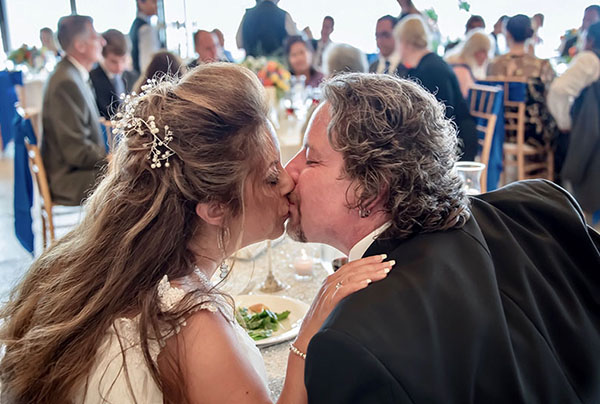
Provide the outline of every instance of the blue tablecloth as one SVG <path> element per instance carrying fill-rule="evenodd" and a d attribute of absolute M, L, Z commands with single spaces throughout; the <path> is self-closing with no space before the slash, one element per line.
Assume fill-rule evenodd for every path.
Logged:
<path fill-rule="evenodd" d="M 497 189 L 500 176 L 503 169 L 503 147 L 505 131 L 504 124 L 504 91 L 500 90 L 496 95 L 494 99 L 494 104 L 491 111 L 497 116 L 492 142 L 487 170 L 487 192 Z M 483 126 L 487 125 L 487 120 L 482 118 L 477 118 L 476 123 Z M 485 134 L 478 131 L 479 136 L 483 139 Z M 480 84 L 495 85 L 490 83 L 479 82 Z M 474 93 L 471 91 L 469 97 Z M 468 104 L 470 104 L 470 100 L 469 98 Z M 486 104 L 483 108 L 487 108 Z"/>
<path fill-rule="evenodd" d="M 16 113 L 15 104 L 18 100 L 15 89 L 15 85 L 23 85 L 22 76 L 22 72 L 10 72 L 5 70 L 0 72 L 0 128 L 2 135 L 2 149 L 13 139 L 13 127 L 12 125 L 13 119 Z"/>
<path fill-rule="evenodd" d="M 19 115 L 15 113 L 14 124 L 14 141 L 15 145 L 14 168 L 14 206 L 15 228 L 16 237 L 27 251 L 33 254 L 34 248 L 34 237 L 32 227 L 32 221 L 31 210 L 33 203 L 33 185 L 31 173 L 29 168 L 27 152 L 24 141 L 26 137 L 30 144 L 37 144 L 31 121 L 24 119 Z"/>

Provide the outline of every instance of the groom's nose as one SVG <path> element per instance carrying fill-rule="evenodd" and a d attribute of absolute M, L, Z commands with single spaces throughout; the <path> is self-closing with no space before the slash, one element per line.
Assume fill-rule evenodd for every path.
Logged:
<path fill-rule="evenodd" d="M 298 178 L 303 164 L 304 158 L 304 149 L 302 149 L 286 164 L 285 169 L 292 179 L 293 179 L 294 183 L 298 183 Z"/>

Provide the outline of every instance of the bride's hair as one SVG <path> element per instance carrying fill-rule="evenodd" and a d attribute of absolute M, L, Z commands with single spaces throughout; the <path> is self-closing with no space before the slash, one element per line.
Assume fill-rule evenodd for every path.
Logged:
<path fill-rule="evenodd" d="M 33 264 L 1 312 L 0 342 L 6 347 L 0 366 L 0 380 L 2 387 L 2 403 L 68 403 L 81 386 L 87 386 L 87 376 L 94 363 L 97 350 L 115 319 L 139 314 L 139 331 L 142 351 L 156 383 L 165 392 L 180 394 L 183 388 L 163 379 L 150 355 L 148 340 L 165 334 L 164 323 L 176 328 L 179 319 L 195 309 L 194 297 L 218 292 L 207 290 L 191 291 L 179 306 L 166 313 L 160 311 L 157 286 L 165 274 L 172 280 L 193 272 L 194 256 L 188 247 L 191 240 L 203 231 L 203 223 L 194 212 L 198 202 L 217 202 L 229 207 L 228 223 L 243 216 L 243 197 L 244 181 L 267 167 L 268 141 L 265 132 L 267 108 L 262 86 L 253 72 L 233 64 L 213 64 L 199 67 L 188 73 L 178 82 L 166 80 L 150 90 L 135 107 L 135 116 L 145 119 L 153 115 L 158 129 L 168 125 L 174 137 L 169 146 L 177 154 L 169 158 L 169 166 L 152 169 L 149 158 L 151 133 L 146 127 L 143 134 L 123 137 L 118 145 L 104 177 L 86 203 L 86 215 L 80 225 L 45 251 Z M 165 396 L 166 402 L 180 402 L 181 396 L 175 399 Z"/>

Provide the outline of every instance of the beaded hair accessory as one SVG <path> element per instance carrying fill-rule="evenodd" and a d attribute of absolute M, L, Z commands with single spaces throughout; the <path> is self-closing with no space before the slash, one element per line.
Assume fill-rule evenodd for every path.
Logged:
<path fill-rule="evenodd" d="M 168 125 L 164 125 L 164 129 L 163 138 L 159 137 L 160 130 L 156 125 L 155 117 L 151 115 L 146 119 L 136 116 L 136 110 L 139 103 L 159 82 L 155 79 L 148 79 L 146 84 L 140 88 L 142 90 L 138 95 L 134 92 L 126 95 L 122 94 L 120 98 L 123 100 L 122 110 L 115 115 L 117 119 L 110 121 L 113 127 L 112 134 L 128 137 L 137 136 L 147 136 L 145 130 L 150 133 L 152 141 L 143 144 L 143 146 L 150 149 L 146 159 L 151 160 L 150 168 L 170 167 L 169 158 L 178 154 L 168 145 L 173 139 L 173 134 Z"/>

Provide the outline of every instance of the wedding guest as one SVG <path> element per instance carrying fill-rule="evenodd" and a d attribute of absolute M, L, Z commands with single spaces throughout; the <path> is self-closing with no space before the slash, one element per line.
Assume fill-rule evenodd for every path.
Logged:
<path fill-rule="evenodd" d="M 487 66 L 488 57 L 491 47 L 491 41 L 488 35 L 478 29 L 470 32 L 465 39 L 459 46 L 460 50 L 446 58 L 447 63 L 451 66 L 459 82 L 461 92 L 464 98 L 468 98 L 469 88 L 473 86 L 477 80 L 484 79 Z M 476 71 L 479 77 L 476 77 Z"/>
<path fill-rule="evenodd" d="M 565 158 L 569 142 L 569 134 L 572 125 L 571 112 L 574 100 L 578 98 L 584 89 L 600 79 L 600 22 L 591 25 L 588 29 L 584 50 L 575 56 L 566 71 L 552 82 L 547 97 L 547 106 L 561 132 L 558 139 L 556 150 L 556 166 L 559 173 Z"/>
<path fill-rule="evenodd" d="M 305 78 L 305 85 L 315 88 L 319 86 L 323 79 L 323 74 L 315 68 L 312 63 L 313 53 L 314 52 L 311 44 L 306 41 L 300 36 L 291 36 L 286 40 L 285 52 L 290 69 L 290 73 L 294 76 L 299 77 L 303 75 Z"/>
<path fill-rule="evenodd" d="M 369 68 L 366 56 L 361 50 L 348 44 L 340 43 L 330 45 L 324 55 L 324 74 L 329 78 L 339 73 L 360 72 L 368 72 L 368 68 Z"/>
<path fill-rule="evenodd" d="M 191 69 L 201 64 L 219 61 L 217 42 L 217 38 L 210 32 L 203 30 L 199 30 L 194 33 L 194 46 L 198 57 L 188 64 L 188 68 Z"/>
<path fill-rule="evenodd" d="M 550 111 L 554 117 L 558 126 L 561 131 L 568 131 L 571 126 L 571 119 L 570 112 L 573 101 L 579 96 L 582 90 L 594 82 L 600 79 L 600 23 L 595 23 L 590 26 L 587 33 L 585 46 L 583 51 L 576 56 L 569 65 L 568 69 L 560 76 L 553 81 L 548 92 L 547 103 Z"/>
<path fill-rule="evenodd" d="M 365 53 L 358 49 L 348 44 L 340 43 L 336 43 L 329 46 L 324 55 L 324 74 L 326 79 L 330 78 L 337 74 L 355 72 L 368 72 L 368 62 Z M 301 129 L 301 134 L 305 133 L 314 112 L 319 104 L 319 100 L 314 100 L 307 111 L 306 118 Z"/>
<path fill-rule="evenodd" d="M 332 43 L 331 39 L 330 37 L 334 30 L 334 19 L 330 16 L 326 16 L 323 20 L 321 30 L 321 37 L 317 42 L 316 40 L 315 52 L 313 60 L 313 67 L 318 70 L 323 70 L 323 55 L 326 50 Z"/>
<path fill-rule="evenodd" d="M 581 27 L 577 31 L 575 35 L 571 36 L 565 36 L 559 48 L 562 57 L 573 57 L 584 47 L 586 34 L 589 27 L 600 20 L 600 5 L 595 4 L 589 6 L 585 9 Z"/>
<path fill-rule="evenodd" d="M 142 96 L 129 98 L 115 127 L 121 139 L 102 182 L 87 202 L 85 220 L 35 261 L 1 312 L 0 340 L 3 352 L 0 364 L 3 403 L 116 403 L 120 404 L 243 403 L 271 403 L 266 371 L 261 353 L 246 331 L 236 322 L 234 301 L 209 280 L 218 272 L 228 274 L 226 259 L 240 248 L 265 239 L 274 239 L 282 235 L 290 211 L 286 196 L 295 185 L 281 165 L 276 135 L 268 120 L 265 93 L 255 73 L 231 63 L 217 63 L 198 66 L 178 82 L 165 81 L 145 88 Z M 304 382 L 304 354 L 310 340 L 339 300 L 385 278 L 393 265 L 380 256 L 347 264 L 325 279 L 303 320 L 288 357 L 286 376 L 279 403 L 307 403 Z M 343 281 L 343 291 L 334 288 Z"/>
<path fill-rule="evenodd" d="M 41 52 L 47 51 L 51 52 L 55 57 L 60 57 L 60 52 L 56 44 L 53 31 L 49 27 L 45 27 L 40 30 L 40 41 L 42 45 Z"/>
<path fill-rule="evenodd" d="M 531 18 L 531 22 L 533 31 L 533 36 L 526 41 L 526 49 L 529 54 L 535 56 L 535 48 L 543 43 L 543 40 L 540 35 L 540 30 L 542 29 L 544 22 L 544 14 L 538 13 Z"/>
<path fill-rule="evenodd" d="M 41 141 L 41 153 L 53 202 L 64 205 L 80 205 L 87 195 L 93 188 L 97 178 L 105 162 L 106 149 L 99 125 L 99 116 L 93 93 L 88 83 L 90 70 L 100 58 L 105 41 L 94 29 L 92 17 L 79 15 L 69 15 L 61 18 L 58 23 L 57 38 L 66 55 L 57 65 L 49 79 L 44 91 L 42 112 L 43 134 Z"/>
<path fill-rule="evenodd" d="M 526 99 L 526 120 L 525 139 L 535 145 L 553 143 L 558 134 L 556 124 L 548 111 L 545 99 L 550 84 L 555 77 L 555 72 L 547 59 L 541 59 L 527 53 L 525 43 L 534 34 L 529 17 L 520 14 L 509 18 L 506 27 L 506 35 L 509 48 L 509 52 L 493 59 L 488 66 L 488 75 L 492 76 L 524 78 L 528 80 Z"/>
<path fill-rule="evenodd" d="M 137 15 L 130 28 L 129 35 L 132 46 L 131 52 L 133 67 L 137 72 L 142 72 L 150 62 L 154 53 L 166 46 L 160 42 L 158 31 L 156 27 L 152 25 L 151 18 L 157 14 L 157 0 L 136 0 L 137 10 Z"/>
<path fill-rule="evenodd" d="M 398 23 L 394 31 L 398 52 L 401 56 L 401 61 L 408 69 L 404 76 L 416 80 L 446 105 L 446 116 L 454 120 L 458 128 L 458 135 L 461 140 L 462 155 L 461 159 L 471 161 L 475 159 L 478 149 L 478 143 L 475 122 L 471 116 L 459 85 L 457 77 L 451 67 L 439 56 L 428 49 L 428 32 L 426 26 L 421 17 L 417 16 L 408 16 Z"/>
<path fill-rule="evenodd" d="M 455 125 L 444 115 L 446 107 L 416 83 L 386 75 L 356 73 L 336 76 L 323 85 L 323 99 L 305 135 L 304 147 L 286 167 L 296 185 L 290 196 L 288 234 L 301 241 L 326 243 L 347 254 L 349 260 L 386 254 L 397 262 L 387 278 L 341 301 L 311 341 L 306 352 L 305 382 L 310 403 L 551 403 L 600 402 L 600 312 L 598 308 L 600 292 L 600 235 L 585 223 L 581 209 L 569 193 L 545 179 L 518 182 L 490 193 L 469 197 L 455 169 L 457 142 Z M 335 285 L 340 291 L 346 287 L 343 279 Z"/>
<path fill-rule="evenodd" d="M 165 77 L 180 77 L 185 73 L 186 69 L 177 55 L 167 51 L 161 51 L 154 54 L 144 73 L 139 78 L 134 87 L 134 91 L 139 94 L 142 90 L 142 86 L 146 84 L 149 79 L 155 79 L 160 80 Z"/>
<path fill-rule="evenodd" d="M 133 71 L 127 70 L 129 62 L 129 47 L 126 36 L 116 29 L 111 29 L 101 34 L 106 43 L 102 50 L 102 58 L 97 67 L 90 71 L 90 77 L 94 90 L 96 102 L 100 115 L 106 119 L 110 120 L 113 113 L 121 104 L 120 95 L 124 93 L 130 93 L 138 77 L 137 73 Z"/>
<path fill-rule="evenodd" d="M 378 58 L 369 67 L 370 72 L 386 74 L 394 74 L 400 76 L 404 74 L 407 69 L 400 63 L 400 56 L 397 52 L 396 47 L 396 42 L 393 33 L 394 28 L 398 22 L 398 19 L 390 15 L 386 15 L 378 19 L 376 26 L 376 40 L 379 53 Z"/>
<path fill-rule="evenodd" d="M 256 0 L 256 6 L 246 10 L 239 27 L 236 36 L 236 41 L 238 48 L 242 48 L 246 50 L 246 55 L 256 57 L 283 54 L 285 40 L 290 36 L 300 35 L 295 23 L 288 12 L 278 7 L 279 0 Z"/>
<path fill-rule="evenodd" d="M 503 38 L 505 25 L 508 20 L 508 16 L 502 15 L 493 26 L 493 30 L 490 35 L 494 38 L 494 56 L 498 56 L 503 53 L 505 47 L 500 45 L 500 41 L 502 40 L 504 46 L 505 38 Z"/>
<path fill-rule="evenodd" d="M 473 30 L 478 29 L 485 29 L 486 25 L 484 19 L 479 15 L 471 15 L 471 16 L 467 21 L 467 22 L 465 26 L 465 33 L 467 34 Z"/>
<path fill-rule="evenodd" d="M 225 44 L 224 36 L 221 30 L 216 28 L 211 31 L 211 33 L 217 38 L 219 47 L 218 48 L 218 59 L 222 61 L 233 62 L 234 62 L 233 56 L 232 55 L 230 51 L 225 49 Z"/>

